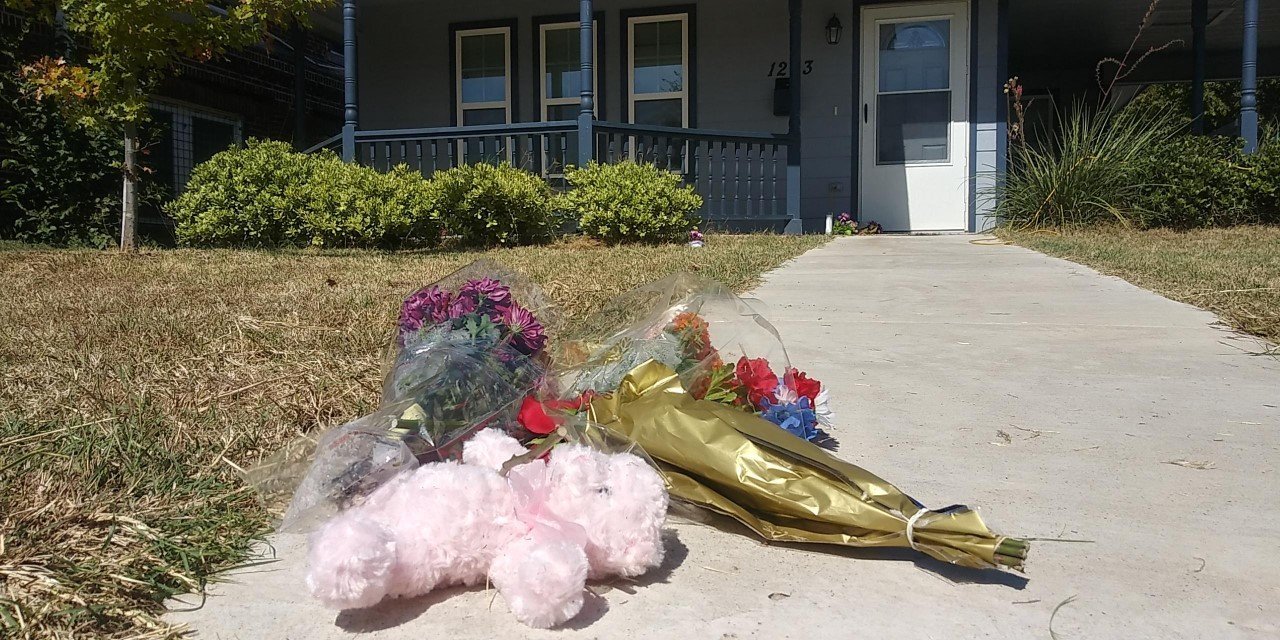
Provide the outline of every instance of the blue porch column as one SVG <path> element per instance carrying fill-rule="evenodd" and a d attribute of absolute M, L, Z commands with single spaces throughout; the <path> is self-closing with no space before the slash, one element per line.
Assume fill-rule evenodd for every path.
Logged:
<path fill-rule="evenodd" d="M 800 215 L 802 138 L 801 127 L 801 86 L 803 74 L 802 47 L 802 0 L 788 0 L 789 24 L 789 111 L 788 130 L 789 144 L 787 152 L 786 192 L 787 211 L 790 217 L 784 230 L 786 234 L 803 234 L 803 225 Z"/>
<path fill-rule="evenodd" d="M 1192 130 L 1193 134 L 1204 134 L 1204 86 L 1206 71 L 1206 32 L 1208 0 L 1193 0 L 1191 20 L 1192 26 L 1192 38 L 1193 72 L 1191 102 Z"/>
<path fill-rule="evenodd" d="M 580 108 L 577 121 L 578 134 L 577 166 L 586 166 L 594 157 L 593 148 L 594 137 L 593 130 L 594 111 L 593 70 L 594 37 L 593 32 L 593 0 L 580 0 L 580 69 L 581 77 Z"/>
<path fill-rule="evenodd" d="M 1241 136 L 1244 140 L 1244 153 L 1256 152 L 1258 139 L 1257 92 L 1257 62 L 1259 7 L 1259 0 L 1243 0 L 1243 30 L 1240 121 Z"/>
<path fill-rule="evenodd" d="M 343 24 L 344 78 L 344 122 L 342 130 L 342 158 L 349 163 L 355 159 L 355 133 L 358 121 L 356 47 L 356 0 L 343 0 L 342 6 Z"/>

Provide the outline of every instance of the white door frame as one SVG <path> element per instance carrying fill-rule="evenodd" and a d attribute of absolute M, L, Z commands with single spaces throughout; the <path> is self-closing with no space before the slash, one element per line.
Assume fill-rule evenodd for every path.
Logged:
<path fill-rule="evenodd" d="M 855 204 L 861 222 L 878 221 L 891 231 L 930 232 L 968 231 L 970 215 L 969 181 L 972 123 L 970 109 L 970 33 L 971 0 L 942 0 L 926 2 L 865 5 L 860 8 L 860 35 L 857 98 L 855 119 L 859 130 L 857 156 L 858 200 Z M 877 121 L 878 25 L 886 23 L 920 20 L 932 18 L 950 19 L 950 47 L 949 88 L 951 95 L 951 119 L 948 129 L 948 158 L 943 161 L 923 161 L 895 164 L 877 164 L 876 125 Z"/>

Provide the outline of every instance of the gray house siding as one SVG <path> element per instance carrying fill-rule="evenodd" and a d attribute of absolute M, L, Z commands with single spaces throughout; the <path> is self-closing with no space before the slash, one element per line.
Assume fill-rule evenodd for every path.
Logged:
<path fill-rule="evenodd" d="M 386 129 L 453 125 L 454 117 L 451 25 L 513 20 L 514 121 L 531 122 L 539 120 L 535 17 L 574 14 L 579 4 L 573 0 L 545 0 L 535 3 L 506 0 L 471 0 L 453 3 L 400 0 L 361 0 L 358 23 L 360 129 Z M 826 215 L 856 210 L 857 77 L 858 3 L 847 0 L 805 0 L 803 26 L 803 59 L 813 61 L 811 72 L 804 77 L 802 111 L 801 210 L 807 232 L 822 232 Z M 690 28 L 696 51 L 693 57 L 693 126 L 700 128 L 786 133 L 787 117 L 773 115 L 774 78 L 768 77 L 773 64 L 787 60 L 787 3 L 783 0 L 697 0 Z M 976 131 L 978 166 L 994 166 L 1000 140 L 996 128 L 1000 82 L 996 69 L 997 0 L 975 0 L 976 43 L 974 47 L 973 116 L 984 129 Z M 626 122 L 623 12 L 638 10 L 655 13 L 678 4 L 641 0 L 595 0 L 595 10 L 604 17 L 597 25 L 603 39 L 599 64 L 603 64 L 600 119 Z M 845 26 L 838 45 L 826 44 L 825 25 L 834 14 Z M 970 216 L 974 224 L 983 217 Z"/>

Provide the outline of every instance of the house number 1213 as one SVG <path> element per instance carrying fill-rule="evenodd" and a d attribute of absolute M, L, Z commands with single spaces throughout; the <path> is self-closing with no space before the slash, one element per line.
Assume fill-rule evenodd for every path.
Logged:
<path fill-rule="evenodd" d="M 767 77 L 788 77 L 789 63 L 785 61 L 772 62 Z M 813 68 L 813 60 L 807 60 L 803 62 L 802 74 L 807 75 L 811 73 Z"/>

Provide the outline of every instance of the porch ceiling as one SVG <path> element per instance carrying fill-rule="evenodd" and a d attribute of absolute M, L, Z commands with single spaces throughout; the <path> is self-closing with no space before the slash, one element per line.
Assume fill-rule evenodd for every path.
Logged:
<path fill-rule="evenodd" d="M 1029 69 L 1092 69 L 1098 60 L 1108 56 L 1119 57 L 1128 49 L 1151 0 L 1010 0 L 1010 74 Z M 1138 52 L 1176 40 L 1183 41 L 1145 61 L 1138 75 L 1153 80 L 1190 79 L 1191 70 L 1191 0 L 1160 0 L 1150 26 L 1135 48 Z M 1242 37 L 1241 0 L 1209 0 L 1206 40 L 1210 77 L 1238 78 Z M 1280 61 L 1268 51 L 1280 51 L 1280 2 L 1262 1 L 1259 24 L 1260 72 L 1264 75 L 1280 75 Z"/>

